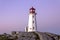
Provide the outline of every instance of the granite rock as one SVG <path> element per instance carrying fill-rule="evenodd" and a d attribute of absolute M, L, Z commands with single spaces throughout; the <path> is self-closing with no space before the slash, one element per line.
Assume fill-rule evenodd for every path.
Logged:
<path fill-rule="evenodd" d="M 56 34 L 45 32 L 18 32 L 17 34 L 17 31 L 14 35 L 18 37 L 16 40 L 60 40 L 60 36 Z M 13 35 L 13 37 L 14 37 L 14 36 Z"/>

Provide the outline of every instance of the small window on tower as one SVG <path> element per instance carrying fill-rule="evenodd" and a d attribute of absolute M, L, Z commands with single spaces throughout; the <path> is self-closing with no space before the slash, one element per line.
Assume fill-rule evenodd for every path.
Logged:
<path fill-rule="evenodd" d="M 34 21 L 33 22 L 34 24 Z"/>
<path fill-rule="evenodd" d="M 33 28 L 34 30 L 34 27 Z"/>
<path fill-rule="evenodd" d="M 34 19 L 34 16 L 33 17 Z"/>

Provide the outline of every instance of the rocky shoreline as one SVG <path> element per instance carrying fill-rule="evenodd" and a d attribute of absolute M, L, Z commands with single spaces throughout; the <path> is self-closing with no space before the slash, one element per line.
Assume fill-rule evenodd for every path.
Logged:
<path fill-rule="evenodd" d="M 47 32 L 14 32 L 16 31 L 12 32 L 13 33 L 9 34 L 0 35 L 0 40 L 3 40 L 1 39 L 6 40 L 60 40 L 60 35 L 55 34 Z M 4 39 L 2 38 L 5 37 Z"/>

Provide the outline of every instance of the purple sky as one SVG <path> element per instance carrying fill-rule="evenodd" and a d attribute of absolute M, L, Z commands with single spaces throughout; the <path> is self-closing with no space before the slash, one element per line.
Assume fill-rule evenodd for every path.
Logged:
<path fill-rule="evenodd" d="M 0 0 L 0 33 L 5 33 L 3 32 L 10 33 L 12 31 L 24 31 L 24 29 L 27 25 L 28 24 L 28 20 L 29 8 L 33 7 L 32 6 L 36 9 L 37 17 L 37 21 L 38 31 L 45 32 L 49 32 L 53 33 L 60 34 L 59 31 L 60 33 L 60 0 Z"/>

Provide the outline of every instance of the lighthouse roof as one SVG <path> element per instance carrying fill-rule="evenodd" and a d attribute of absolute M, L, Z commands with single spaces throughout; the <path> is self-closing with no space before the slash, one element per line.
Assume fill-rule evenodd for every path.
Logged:
<path fill-rule="evenodd" d="M 31 8 L 29 9 L 31 10 L 35 10 L 35 8 L 33 7 Z"/>

